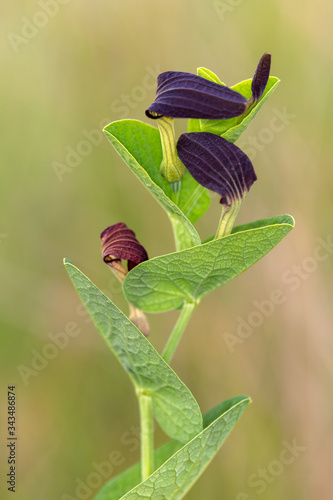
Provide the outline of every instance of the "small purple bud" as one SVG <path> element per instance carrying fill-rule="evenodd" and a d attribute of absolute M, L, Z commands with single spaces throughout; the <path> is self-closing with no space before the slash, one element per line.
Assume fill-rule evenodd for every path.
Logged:
<path fill-rule="evenodd" d="M 121 264 L 120 260 L 128 260 L 128 271 L 129 271 L 138 264 L 148 259 L 147 253 L 143 246 L 138 241 L 135 236 L 135 233 L 127 227 L 125 223 L 118 223 L 106 228 L 101 234 L 102 246 L 102 251 L 103 261 L 114 268 L 117 262 Z"/>
<path fill-rule="evenodd" d="M 261 58 L 257 66 L 254 76 L 252 80 L 251 88 L 252 92 L 251 102 L 258 101 L 262 96 L 265 90 L 268 80 L 270 72 L 271 60 L 271 54 L 267 52 Z"/>
<path fill-rule="evenodd" d="M 103 260 L 113 271 L 122 284 L 129 270 L 142 262 L 148 260 L 148 256 L 146 251 L 136 238 L 134 232 L 127 227 L 125 223 L 118 223 L 106 228 L 101 235 L 102 245 L 102 254 Z M 130 312 L 129 318 L 145 336 L 149 336 L 150 328 L 148 320 L 143 312 L 131 304 L 129 304 Z M 127 271 L 120 260 L 128 260 L 128 271 Z"/>

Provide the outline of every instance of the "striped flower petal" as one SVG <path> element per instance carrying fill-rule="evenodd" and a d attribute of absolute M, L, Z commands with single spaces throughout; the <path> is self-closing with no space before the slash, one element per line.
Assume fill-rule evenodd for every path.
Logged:
<path fill-rule="evenodd" d="M 259 100 L 262 96 L 265 90 L 268 80 L 270 72 L 271 60 L 271 54 L 267 52 L 261 58 L 258 64 L 253 78 L 251 86 L 252 94 L 251 101 L 254 102 Z"/>
<path fill-rule="evenodd" d="M 252 163 L 245 153 L 234 144 L 217 135 L 206 132 L 195 132 L 191 133 L 182 134 L 178 141 L 177 148 L 179 157 L 196 181 L 203 186 L 221 195 L 221 202 L 225 205 L 230 206 L 233 202 L 243 199 L 256 179 L 256 175 Z"/>
<path fill-rule="evenodd" d="M 129 271 L 138 264 L 148 259 L 147 253 L 143 246 L 137 240 L 133 231 L 127 227 L 125 223 L 118 223 L 106 228 L 101 234 L 102 246 L 102 251 L 103 261 L 112 267 L 121 260 L 128 260 L 128 271 Z"/>
<path fill-rule="evenodd" d="M 120 260 L 128 260 L 128 271 L 143 261 L 148 260 L 148 256 L 146 251 L 136 238 L 134 232 L 127 227 L 125 223 L 118 223 L 106 228 L 101 234 L 102 246 L 102 254 L 104 262 L 109 266 L 122 284 L 127 274 L 127 271 Z M 130 313 L 129 318 L 145 336 L 149 336 L 150 328 L 148 320 L 143 312 L 131 304 L 129 304 Z"/>
<path fill-rule="evenodd" d="M 242 115 L 246 111 L 248 104 L 247 100 L 239 93 L 227 87 L 208 80 L 204 78 L 190 73 L 170 71 L 159 74 L 157 81 L 158 85 L 155 100 L 152 104 L 146 111 L 146 115 L 151 118 L 158 118 L 161 116 L 167 116 L 173 118 L 219 119 L 226 119 Z"/>

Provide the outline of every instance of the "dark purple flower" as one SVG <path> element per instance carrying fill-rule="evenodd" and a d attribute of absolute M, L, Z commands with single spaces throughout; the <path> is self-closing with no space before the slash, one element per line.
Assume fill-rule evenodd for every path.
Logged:
<path fill-rule="evenodd" d="M 221 194 L 221 204 L 228 206 L 235 202 L 243 199 L 256 179 L 256 175 L 252 163 L 245 153 L 234 144 L 217 135 L 206 132 L 196 132 L 190 133 L 182 134 L 177 143 L 177 149 L 179 157 L 195 180 L 206 188 Z"/>
<path fill-rule="evenodd" d="M 154 103 L 145 111 L 147 116 L 154 119 L 164 115 L 173 118 L 219 119 L 226 119 L 242 115 L 246 110 L 248 106 L 248 100 L 239 93 L 227 87 L 208 80 L 204 78 L 190 73 L 170 71 L 159 74 L 157 81 L 158 84 Z"/>
<path fill-rule="evenodd" d="M 118 223 L 108 227 L 101 233 L 102 247 L 102 254 L 103 260 L 113 271 L 122 284 L 128 272 L 140 263 L 149 259 L 146 251 L 136 238 L 134 232 L 127 227 L 125 223 Z M 130 313 L 129 318 L 145 336 L 149 336 L 150 328 L 149 323 L 143 311 L 130 304 L 129 305 Z M 127 260 L 128 264 L 128 271 L 127 271 L 120 260 Z"/>
<path fill-rule="evenodd" d="M 261 58 L 258 64 L 251 84 L 252 96 L 250 100 L 252 103 L 259 100 L 262 96 L 265 90 L 268 80 L 270 72 L 271 60 L 271 54 L 267 52 Z"/>
<path fill-rule="evenodd" d="M 127 227 L 125 223 L 118 223 L 108 227 L 101 233 L 103 262 L 113 267 L 122 260 L 128 260 L 128 271 L 129 271 L 138 264 L 148 259 L 147 253 L 143 246 L 137 240 L 133 231 Z"/>

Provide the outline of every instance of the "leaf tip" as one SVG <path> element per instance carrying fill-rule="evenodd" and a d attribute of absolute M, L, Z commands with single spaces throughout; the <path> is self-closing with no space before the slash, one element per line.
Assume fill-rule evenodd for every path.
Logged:
<path fill-rule="evenodd" d="M 285 218 L 284 219 L 281 223 L 287 226 L 290 226 L 291 228 L 291 229 L 295 227 L 295 221 L 294 217 L 289 214 L 285 214 L 284 216 L 280 216 Z"/>
<path fill-rule="evenodd" d="M 109 124 L 103 127 L 103 129 L 102 129 L 105 134 L 109 134 L 110 133 L 109 128 L 111 125 L 111 123 L 109 123 Z"/>
<path fill-rule="evenodd" d="M 290 224 L 292 227 L 293 229 L 295 226 L 296 222 L 293 216 L 292 216 L 288 214 L 290 219 Z"/>

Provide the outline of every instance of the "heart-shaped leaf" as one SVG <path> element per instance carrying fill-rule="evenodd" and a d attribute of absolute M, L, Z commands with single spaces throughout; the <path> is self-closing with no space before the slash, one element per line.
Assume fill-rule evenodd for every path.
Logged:
<path fill-rule="evenodd" d="M 94 498 L 94 500 L 117 500 L 127 493 L 133 488 L 141 482 L 141 467 L 139 462 L 122 473 L 111 479 L 103 486 Z M 246 405 L 251 401 L 247 396 L 237 396 L 218 405 L 203 415 L 204 429 L 205 429 L 222 416 L 226 415 L 230 410 L 231 412 L 227 418 L 229 422 L 235 413 L 235 410 L 239 411 L 239 403 Z M 179 442 L 172 440 L 167 443 L 155 451 L 154 456 L 154 462 L 157 470 L 171 457 L 175 455 L 182 446 Z M 229 426 L 224 428 L 224 440 L 227 433 L 233 429 Z M 196 465 L 202 471 L 202 466 L 208 466 L 207 462 L 203 461 L 201 467 L 197 462 Z M 193 476 L 191 480 L 191 485 L 196 480 L 199 476 Z M 234 423 L 238 422 L 235 418 Z M 221 428 L 223 424 L 221 420 Z M 134 496 L 129 498 L 137 498 Z M 225 418 L 224 423 L 227 422 Z"/>
<path fill-rule="evenodd" d="M 207 192 L 187 173 L 182 180 L 180 192 L 176 195 L 172 193 L 169 182 L 160 174 L 160 166 L 162 159 L 162 150 L 159 132 L 155 127 L 136 120 L 121 120 L 109 124 L 104 130 L 111 143 L 119 154 L 134 173 L 166 211 L 172 221 L 181 226 L 183 235 L 182 248 L 189 247 L 200 243 L 200 238 L 192 223 L 199 219 L 208 208 L 210 200 Z"/>
<path fill-rule="evenodd" d="M 118 309 L 116 305 L 97 288 L 81 271 L 68 261 L 64 262 L 69 275 L 82 301 L 86 307 L 104 341 L 120 362 L 130 377 L 137 391 L 152 397 L 156 419 L 165 432 L 171 437 L 185 443 L 202 430 L 202 417 L 198 404 L 189 390 L 157 352 L 151 344 L 132 322 Z"/>
<path fill-rule="evenodd" d="M 124 282 L 124 291 L 128 301 L 141 309 L 152 312 L 160 312 L 181 307 L 185 302 L 197 303 L 208 293 L 239 275 L 259 260 L 280 242 L 295 225 L 292 216 L 284 215 L 263 221 L 263 226 L 237 232 L 228 236 L 182 251 L 154 258 L 140 264 L 128 274 Z"/>

